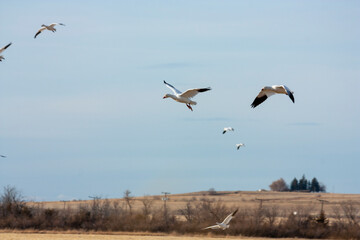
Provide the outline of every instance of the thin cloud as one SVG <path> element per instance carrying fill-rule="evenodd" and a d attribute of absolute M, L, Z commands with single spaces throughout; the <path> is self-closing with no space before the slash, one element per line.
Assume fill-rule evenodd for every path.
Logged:
<path fill-rule="evenodd" d="M 185 68 L 194 66 L 194 64 L 185 62 L 172 62 L 168 63 L 158 64 L 145 66 L 146 69 L 168 69 L 181 68 Z"/>
<path fill-rule="evenodd" d="M 214 122 L 225 121 L 229 121 L 233 119 L 228 118 L 214 117 L 212 118 L 185 118 L 182 120 L 187 121 L 199 122 L 210 121 Z"/>
<path fill-rule="evenodd" d="M 294 122 L 296 123 L 291 123 L 288 125 L 295 126 L 321 126 L 322 124 L 323 123 L 315 122 Z"/>

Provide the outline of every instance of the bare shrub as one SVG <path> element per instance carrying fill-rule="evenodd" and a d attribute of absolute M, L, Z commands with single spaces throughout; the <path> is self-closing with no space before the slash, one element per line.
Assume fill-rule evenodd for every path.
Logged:
<path fill-rule="evenodd" d="M 152 207 L 154 200 L 154 199 L 148 196 L 144 196 L 144 198 L 140 200 L 142 203 L 143 205 L 142 212 L 143 210 L 143 214 L 147 219 L 151 213 Z"/>
<path fill-rule="evenodd" d="M 288 186 L 283 178 L 281 178 L 271 183 L 269 186 L 272 191 L 289 191 L 289 187 Z"/>

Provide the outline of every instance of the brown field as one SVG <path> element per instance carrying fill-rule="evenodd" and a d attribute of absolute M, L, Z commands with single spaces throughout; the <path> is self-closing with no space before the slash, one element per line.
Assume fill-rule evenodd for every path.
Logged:
<path fill-rule="evenodd" d="M 269 238 L 260 238 L 244 237 L 236 236 L 238 237 L 230 236 L 192 236 L 187 236 L 171 235 L 163 234 L 141 233 L 125 233 L 103 234 L 94 234 L 88 233 L 84 234 L 78 233 L 57 233 L 45 232 L 41 233 L 11 232 L 8 233 L 4 232 L 0 232 L 0 239 L 3 240 L 61 240 L 190 240 L 213 239 L 217 239 L 221 238 L 232 239 L 257 240 L 269 240 Z M 292 238 L 281 238 L 281 240 L 287 240 Z M 299 240 L 303 240 L 300 238 L 293 238 Z"/>
<path fill-rule="evenodd" d="M 347 194 L 325 193 L 286 192 L 260 191 L 227 191 L 217 192 L 217 195 L 211 195 L 206 191 L 202 192 L 199 192 L 183 194 L 172 194 L 168 196 L 167 206 L 169 210 L 175 212 L 179 209 L 184 208 L 187 202 L 190 200 L 194 202 L 200 201 L 204 198 L 218 200 L 228 207 L 238 208 L 253 208 L 258 207 L 261 202 L 263 206 L 271 206 L 275 205 L 283 209 L 294 209 L 294 211 L 303 207 L 310 208 L 312 214 L 318 214 L 321 207 L 321 202 L 318 200 L 323 200 L 327 201 L 323 205 L 325 213 L 330 217 L 333 213 L 334 207 L 338 206 L 342 203 L 350 201 L 356 204 L 360 204 L 360 194 Z M 64 209 L 77 209 L 82 205 L 91 204 L 91 200 L 80 200 L 78 201 L 73 201 L 63 202 L 59 201 L 55 202 L 28 202 L 29 205 L 35 207 L 37 206 L 45 208 Z M 145 198 L 149 198 L 153 200 L 152 208 L 159 208 L 163 206 L 164 202 L 161 195 L 156 196 L 148 196 Z M 140 210 L 143 206 L 141 201 L 144 197 L 134 197 L 133 210 Z M 116 201 L 125 206 L 125 201 L 122 199 L 107 199 L 110 201 Z"/>
<path fill-rule="evenodd" d="M 218 201 L 223 205 L 227 207 L 229 211 L 236 208 L 243 209 L 260 209 L 260 206 L 270 209 L 274 206 L 288 214 L 296 211 L 301 212 L 305 210 L 306 214 L 314 216 L 318 216 L 323 202 L 323 206 L 327 219 L 335 222 L 342 217 L 346 218 L 343 212 L 338 210 L 346 203 L 350 201 L 352 206 L 360 207 L 360 194 L 309 193 L 307 192 L 283 192 L 261 191 L 224 191 L 213 194 L 206 191 L 184 194 L 169 194 L 166 203 L 168 211 L 179 221 L 186 220 L 184 215 L 181 215 L 179 209 L 185 209 L 187 204 L 190 202 L 195 206 L 199 203 L 211 200 Z M 227 235 L 227 231 L 223 232 L 226 235 L 220 235 L 211 230 L 201 233 L 195 231 L 190 235 L 181 235 L 178 231 L 170 232 L 170 234 L 149 232 L 101 232 L 74 230 L 66 231 L 22 230 L 0 230 L 0 240 L 45 239 L 58 240 L 75 239 L 134 239 L 145 240 L 164 239 L 191 240 L 217 238 L 242 239 L 250 239 L 259 240 L 268 238 L 254 238 L 239 236 L 231 236 Z M 67 213 L 80 209 L 82 207 L 89 207 L 94 206 L 102 201 L 107 201 L 122 208 L 126 209 L 127 205 L 124 199 L 97 199 L 96 201 L 92 200 L 57 201 L 51 202 L 27 202 L 26 204 L 35 209 L 67 209 Z M 151 208 L 153 212 L 161 211 L 165 203 L 162 199 L 162 195 L 154 196 L 134 197 L 132 203 L 132 210 L 140 212 L 144 209 L 144 198 L 152 202 Z M 287 217 L 287 215 L 281 214 L 277 216 L 277 221 Z M 358 213 L 356 209 L 352 211 Z"/>

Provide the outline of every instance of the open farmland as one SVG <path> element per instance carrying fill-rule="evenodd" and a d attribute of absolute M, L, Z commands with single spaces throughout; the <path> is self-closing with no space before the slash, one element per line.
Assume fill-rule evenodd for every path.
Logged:
<path fill-rule="evenodd" d="M 214 195 L 210 195 L 207 191 L 182 194 L 175 194 L 169 195 L 166 203 L 169 210 L 176 213 L 180 209 L 184 208 L 188 202 L 195 203 L 207 199 L 211 201 L 218 201 L 230 208 L 241 208 L 248 209 L 257 208 L 261 205 L 264 206 L 277 206 L 282 209 L 291 209 L 295 211 L 299 209 L 307 208 L 311 214 L 318 214 L 321 208 L 321 202 L 318 200 L 325 200 L 323 208 L 327 216 L 331 217 L 335 214 L 334 209 L 344 203 L 349 202 L 356 204 L 360 204 L 360 194 L 317 193 L 295 192 L 252 191 L 224 191 L 218 192 Z M 80 200 L 78 201 L 73 201 L 63 202 L 59 201 L 53 202 L 28 202 L 29 205 L 34 207 L 39 206 L 44 208 L 65 209 L 77 209 L 82 206 L 91 205 L 93 200 Z M 161 195 L 156 196 L 134 197 L 132 204 L 133 211 L 140 211 L 143 207 L 143 200 L 148 199 L 152 200 L 152 209 L 163 208 L 164 202 Z M 125 209 L 126 203 L 124 199 L 108 199 L 106 201 L 116 202 Z M 98 201 L 104 201 L 106 199 L 101 199 Z"/>
<path fill-rule="evenodd" d="M 133 197 L 128 195 L 122 199 L 103 199 L 92 195 L 93 200 L 48 202 L 16 202 L 3 206 L 1 210 L 3 216 L 0 220 L 1 229 L 5 231 L 29 231 L 33 233 L 50 231 L 50 233 L 74 233 L 89 234 L 122 235 L 130 232 L 148 236 L 168 236 L 237 237 L 241 236 L 254 237 L 290 238 L 295 237 L 300 238 L 341 239 L 360 238 L 360 194 L 342 194 L 293 192 L 247 191 L 219 192 L 212 191 L 170 195 L 166 198 L 160 195 L 156 196 Z M 218 222 L 222 222 L 225 217 L 238 208 L 235 217 L 230 223 L 226 230 L 203 229 Z"/>
<path fill-rule="evenodd" d="M 108 234 L 82 234 L 66 233 L 68 234 L 60 233 L 8 233 L 0 232 L 0 239 L 5 240 L 190 240 L 213 239 L 224 238 L 223 236 L 219 237 L 208 235 L 210 236 L 181 236 L 162 234 L 138 233 L 139 234 L 130 233 Z M 233 239 L 256 240 L 268 240 L 268 238 L 260 238 L 242 237 L 226 236 L 227 239 Z M 283 238 L 280 240 L 286 240 L 292 238 Z M 296 238 L 297 240 L 301 240 L 301 238 Z"/>

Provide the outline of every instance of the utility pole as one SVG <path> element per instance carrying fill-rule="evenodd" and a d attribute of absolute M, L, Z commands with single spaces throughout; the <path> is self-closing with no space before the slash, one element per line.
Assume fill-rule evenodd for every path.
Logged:
<path fill-rule="evenodd" d="M 97 200 L 101 198 L 102 197 L 94 196 L 87 196 L 93 200 Z"/>
<path fill-rule="evenodd" d="M 262 209 L 262 206 L 264 199 L 261 199 L 255 198 L 255 200 L 259 201 L 259 209 Z"/>
<path fill-rule="evenodd" d="M 166 196 L 171 193 L 169 192 L 162 192 L 163 195 L 164 193 L 164 197 L 162 199 L 164 202 L 164 218 L 167 226 L 168 223 L 167 218 L 167 209 L 166 204 L 167 200 L 168 200 L 170 199 Z"/>
<path fill-rule="evenodd" d="M 64 209 L 65 211 L 66 203 L 66 202 L 70 202 L 67 200 L 62 200 L 60 201 L 64 203 Z"/>
<path fill-rule="evenodd" d="M 169 192 L 162 192 L 163 195 L 164 193 L 164 197 L 162 199 L 164 202 L 164 209 L 166 209 L 166 202 L 169 198 L 166 196 L 171 193 Z"/>
<path fill-rule="evenodd" d="M 323 208 L 324 202 L 329 203 L 329 201 L 324 200 L 320 199 L 316 199 L 321 202 L 321 212 L 323 212 Z"/>

